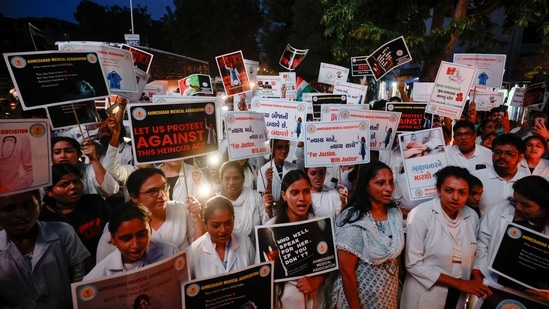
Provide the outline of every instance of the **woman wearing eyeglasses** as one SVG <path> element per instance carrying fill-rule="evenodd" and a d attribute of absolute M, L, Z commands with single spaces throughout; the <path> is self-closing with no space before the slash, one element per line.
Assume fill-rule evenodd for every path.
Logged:
<path fill-rule="evenodd" d="M 39 220 L 44 221 L 56 221 L 65 222 L 71 225 L 74 229 L 82 242 L 91 254 L 90 259 L 86 261 L 87 270 L 91 269 L 95 263 L 95 258 L 96 250 L 111 209 L 105 200 L 99 194 L 83 194 L 84 186 L 80 169 L 76 166 L 66 163 L 61 164 L 54 164 L 52 167 L 52 186 L 45 188 L 46 194 L 43 198 L 44 204 L 40 213 Z"/>
<path fill-rule="evenodd" d="M 283 177 L 290 171 L 298 169 L 297 165 L 287 161 L 286 160 L 289 153 L 290 147 L 289 141 L 274 139 L 272 142 L 272 160 L 263 165 L 260 169 L 257 182 L 257 191 L 263 194 L 263 198 L 267 214 L 272 218 L 276 213 L 276 203 L 281 199 L 281 185 Z"/>
<path fill-rule="evenodd" d="M 111 237 L 111 243 L 115 246 L 115 250 L 106 257 L 93 268 L 84 278 L 84 280 L 96 279 L 132 270 L 140 268 L 162 260 L 169 257 L 177 252 L 177 248 L 172 245 L 156 241 L 151 240 L 151 214 L 146 207 L 132 203 L 134 202 L 128 202 L 113 210 L 110 216 L 108 230 Z"/>
<path fill-rule="evenodd" d="M 513 197 L 490 208 L 481 218 L 476 251 L 476 256 L 472 274 L 474 280 L 480 281 L 487 280 L 491 286 L 498 287 L 504 285 L 508 286 L 510 281 L 503 281 L 493 272 L 489 270 L 490 262 L 494 257 L 500 241 L 507 230 L 508 224 L 512 222 L 545 235 L 549 235 L 549 182 L 541 176 L 527 176 L 520 179 L 513 184 Z M 532 297 L 549 302 L 549 290 L 526 290 Z M 475 306 L 476 309 L 481 306 Z"/>
<path fill-rule="evenodd" d="M 126 182 L 126 188 L 130 196 L 132 202 L 145 206 L 151 213 L 152 217 L 151 224 L 152 232 L 151 239 L 174 245 L 180 250 L 187 248 L 193 241 L 201 236 L 205 231 L 201 217 L 202 209 L 201 204 L 195 197 L 188 195 L 185 202 L 169 201 L 169 187 L 165 176 L 161 169 L 153 168 L 141 168 L 131 173 Z M 109 243 L 109 234 L 104 232 L 97 251 L 97 261 L 99 261 L 115 249 Z"/>

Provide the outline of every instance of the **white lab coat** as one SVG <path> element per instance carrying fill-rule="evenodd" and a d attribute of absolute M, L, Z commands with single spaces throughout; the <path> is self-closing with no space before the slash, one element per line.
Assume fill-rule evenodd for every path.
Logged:
<path fill-rule="evenodd" d="M 272 186 L 272 195 L 275 201 L 280 200 L 281 196 L 281 187 L 282 179 L 289 171 L 297 169 L 297 165 L 287 161 L 285 161 L 282 170 L 282 178 L 278 175 L 274 161 L 272 164 L 273 171 Z M 271 161 L 266 162 L 260 169 L 258 176 L 257 185 L 257 191 L 261 193 L 265 192 L 265 187 L 267 183 L 267 179 L 265 175 L 266 170 L 271 167 Z"/>
<path fill-rule="evenodd" d="M 223 262 L 218 255 L 212 242 L 209 233 L 206 233 L 192 243 L 188 250 L 191 273 L 191 278 L 194 279 L 206 277 L 238 270 L 254 264 L 255 256 L 255 250 L 249 238 L 246 236 L 233 232 L 231 237 L 227 259 L 227 268 L 223 267 Z"/>
<path fill-rule="evenodd" d="M 400 309 L 415 308 L 444 308 L 448 288 L 440 285 L 435 284 L 441 273 L 451 275 L 452 268 L 453 240 L 449 233 L 446 221 L 440 203 L 439 197 L 419 205 L 410 211 L 407 218 L 407 236 L 405 254 L 405 263 L 407 272 L 403 288 Z M 462 257 L 461 264 L 461 279 L 469 280 L 474 260 L 476 245 L 479 218 L 475 211 L 465 205 L 460 212 L 461 224 L 466 224 L 461 244 L 461 253 Z M 463 308 L 466 296 L 462 292 L 456 308 Z"/>

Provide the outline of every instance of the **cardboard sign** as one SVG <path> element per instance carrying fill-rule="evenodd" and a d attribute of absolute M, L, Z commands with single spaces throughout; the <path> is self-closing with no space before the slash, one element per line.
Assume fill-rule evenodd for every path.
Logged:
<path fill-rule="evenodd" d="M 142 50 L 129 45 L 123 44 L 121 46 L 122 49 L 130 51 L 132 53 L 132 57 L 134 65 L 136 68 L 144 72 L 149 72 L 150 66 L 152 62 L 154 55 L 150 53 L 146 52 Z"/>
<path fill-rule="evenodd" d="M 267 130 L 267 137 L 271 139 L 280 139 L 298 141 L 303 140 L 303 125 L 306 119 L 306 105 L 301 102 L 294 102 L 277 99 L 272 99 L 252 98 L 252 110 L 263 114 Z"/>
<path fill-rule="evenodd" d="M 368 105 L 368 102 L 366 102 L 366 95 L 368 86 L 359 84 L 337 81 L 334 86 L 333 94 L 345 94 L 347 98 L 347 104 Z"/>
<path fill-rule="evenodd" d="M 360 164 L 370 162 L 370 146 L 369 148 L 370 133 L 369 129 L 370 125 L 366 119 L 361 121 L 333 122 L 315 122 L 306 124 L 305 155 L 305 166 L 309 167 L 314 166 L 332 166 L 344 164 Z"/>
<path fill-rule="evenodd" d="M 9 53 L 4 54 L 4 58 L 12 79 L 19 95 L 19 99 L 24 110 L 33 109 L 76 102 L 87 101 L 109 97 L 109 91 L 97 53 L 93 52 L 70 52 L 46 51 L 44 52 Z"/>
<path fill-rule="evenodd" d="M 82 125 L 97 123 L 102 122 L 97 112 L 96 105 L 92 100 L 87 102 L 81 102 L 47 107 L 47 113 L 53 130 L 76 126 L 79 122 Z"/>
<path fill-rule="evenodd" d="M 261 155 L 265 155 L 269 154 L 269 150 L 267 146 L 267 131 L 264 118 L 261 113 L 249 111 L 251 112 L 228 112 L 224 115 L 226 130 L 226 135 L 228 143 L 228 151 L 230 160 L 236 160 L 255 157 Z"/>
<path fill-rule="evenodd" d="M 179 103 L 133 104 L 128 105 L 133 151 L 136 164 L 160 162 L 199 156 L 218 151 L 219 140 L 218 135 L 219 130 L 218 119 L 220 111 L 220 100 L 215 98 L 189 100 L 178 97 Z"/>
<path fill-rule="evenodd" d="M 144 267 L 114 275 L 98 279 L 79 282 L 71 284 L 73 307 L 78 309 L 107 308 L 132 308 L 135 300 L 143 299 L 147 300 L 147 305 L 154 304 L 155 307 L 164 308 L 182 308 L 182 299 L 180 282 L 185 282 L 189 280 L 189 264 L 187 261 L 187 251 L 182 251 L 170 257 L 158 262 Z"/>
<path fill-rule="evenodd" d="M 303 60 L 307 54 L 309 50 L 307 49 L 297 49 L 293 47 L 288 43 L 278 63 L 284 68 L 291 71 L 295 70 L 300 64 Z"/>
<path fill-rule="evenodd" d="M 220 74 L 221 75 L 225 91 L 227 95 L 234 95 L 243 92 L 250 91 L 251 89 L 247 72 L 244 61 L 243 55 L 241 51 L 234 52 L 215 57 Z"/>
<path fill-rule="evenodd" d="M 273 266 L 272 262 L 265 262 L 248 267 L 244 269 L 212 277 L 190 281 L 181 285 L 181 294 L 183 297 L 183 308 L 193 309 L 196 308 L 271 308 L 273 301 Z"/>
<path fill-rule="evenodd" d="M 465 65 L 473 67 L 477 69 L 477 73 L 475 77 L 474 84 L 482 85 L 499 88 L 501 87 L 505 70 L 506 54 L 478 54 L 456 53 L 453 57 L 453 62 L 457 64 Z"/>
<path fill-rule="evenodd" d="M 261 225 L 255 227 L 256 235 L 256 247 L 258 251 L 260 262 L 274 261 L 274 282 L 280 282 L 298 279 L 306 275 L 316 275 L 332 271 L 338 269 L 338 263 L 334 240 L 334 234 L 332 222 L 332 218 L 328 217 L 324 217 L 299 222 L 270 225 Z"/>
<path fill-rule="evenodd" d="M 378 80 L 397 67 L 409 62 L 412 61 L 412 58 L 405 41 L 403 37 L 401 36 L 381 46 L 366 59 L 375 79 Z"/>
<path fill-rule="evenodd" d="M 339 116 L 339 120 L 343 121 L 358 120 L 364 119 L 368 120 L 370 127 L 369 126 L 370 134 L 370 148 L 374 150 L 390 150 L 393 144 L 393 142 L 400 121 L 401 113 L 397 112 L 389 112 L 370 110 L 365 110 L 347 109 L 343 108 L 340 112 Z"/>
<path fill-rule="evenodd" d="M 336 65 L 321 62 L 319 72 L 318 78 L 318 82 L 327 84 L 334 85 L 336 81 L 346 81 L 348 77 L 349 72 L 348 68 Z"/>
<path fill-rule="evenodd" d="M 0 196 L 28 191 L 50 186 L 52 182 L 50 169 L 51 163 L 50 131 L 47 119 L 0 119 Z"/>
<path fill-rule="evenodd" d="M 373 74 L 367 61 L 368 56 L 359 56 L 355 57 L 351 57 L 351 75 L 354 76 L 373 76 Z"/>
<path fill-rule="evenodd" d="M 321 119 L 322 106 L 326 104 L 347 104 L 347 96 L 343 94 L 314 94 L 312 96 L 313 118 L 318 120 Z"/>
<path fill-rule="evenodd" d="M 426 103 L 396 103 L 388 102 L 386 106 L 387 111 L 396 112 L 400 112 L 401 115 L 397 131 L 402 132 L 406 132 L 422 130 L 431 128 L 431 117 L 425 113 Z"/>

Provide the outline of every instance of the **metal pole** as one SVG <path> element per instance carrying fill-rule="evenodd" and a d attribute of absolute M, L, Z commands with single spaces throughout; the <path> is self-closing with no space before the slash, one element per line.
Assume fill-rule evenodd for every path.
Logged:
<path fill-rule="evenodd" d="M 132 0 L 130 0 L 130 8 L 131 24 L 131 34 L 134 34 L 134 28 L 133 13 L 133 9 Z"/>

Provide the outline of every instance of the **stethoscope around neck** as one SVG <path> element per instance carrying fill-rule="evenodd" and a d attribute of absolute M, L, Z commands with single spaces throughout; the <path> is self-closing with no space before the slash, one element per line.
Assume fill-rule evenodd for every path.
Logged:
<path fill-rule="evenodd" d="M 10 159 L 13 153 L 17 142 L 17 138 L 15 136 L 9 135 L 11 136 L 6 136 L 2 139 L 2 143 L 0 153 L 0 159 Z"/>

